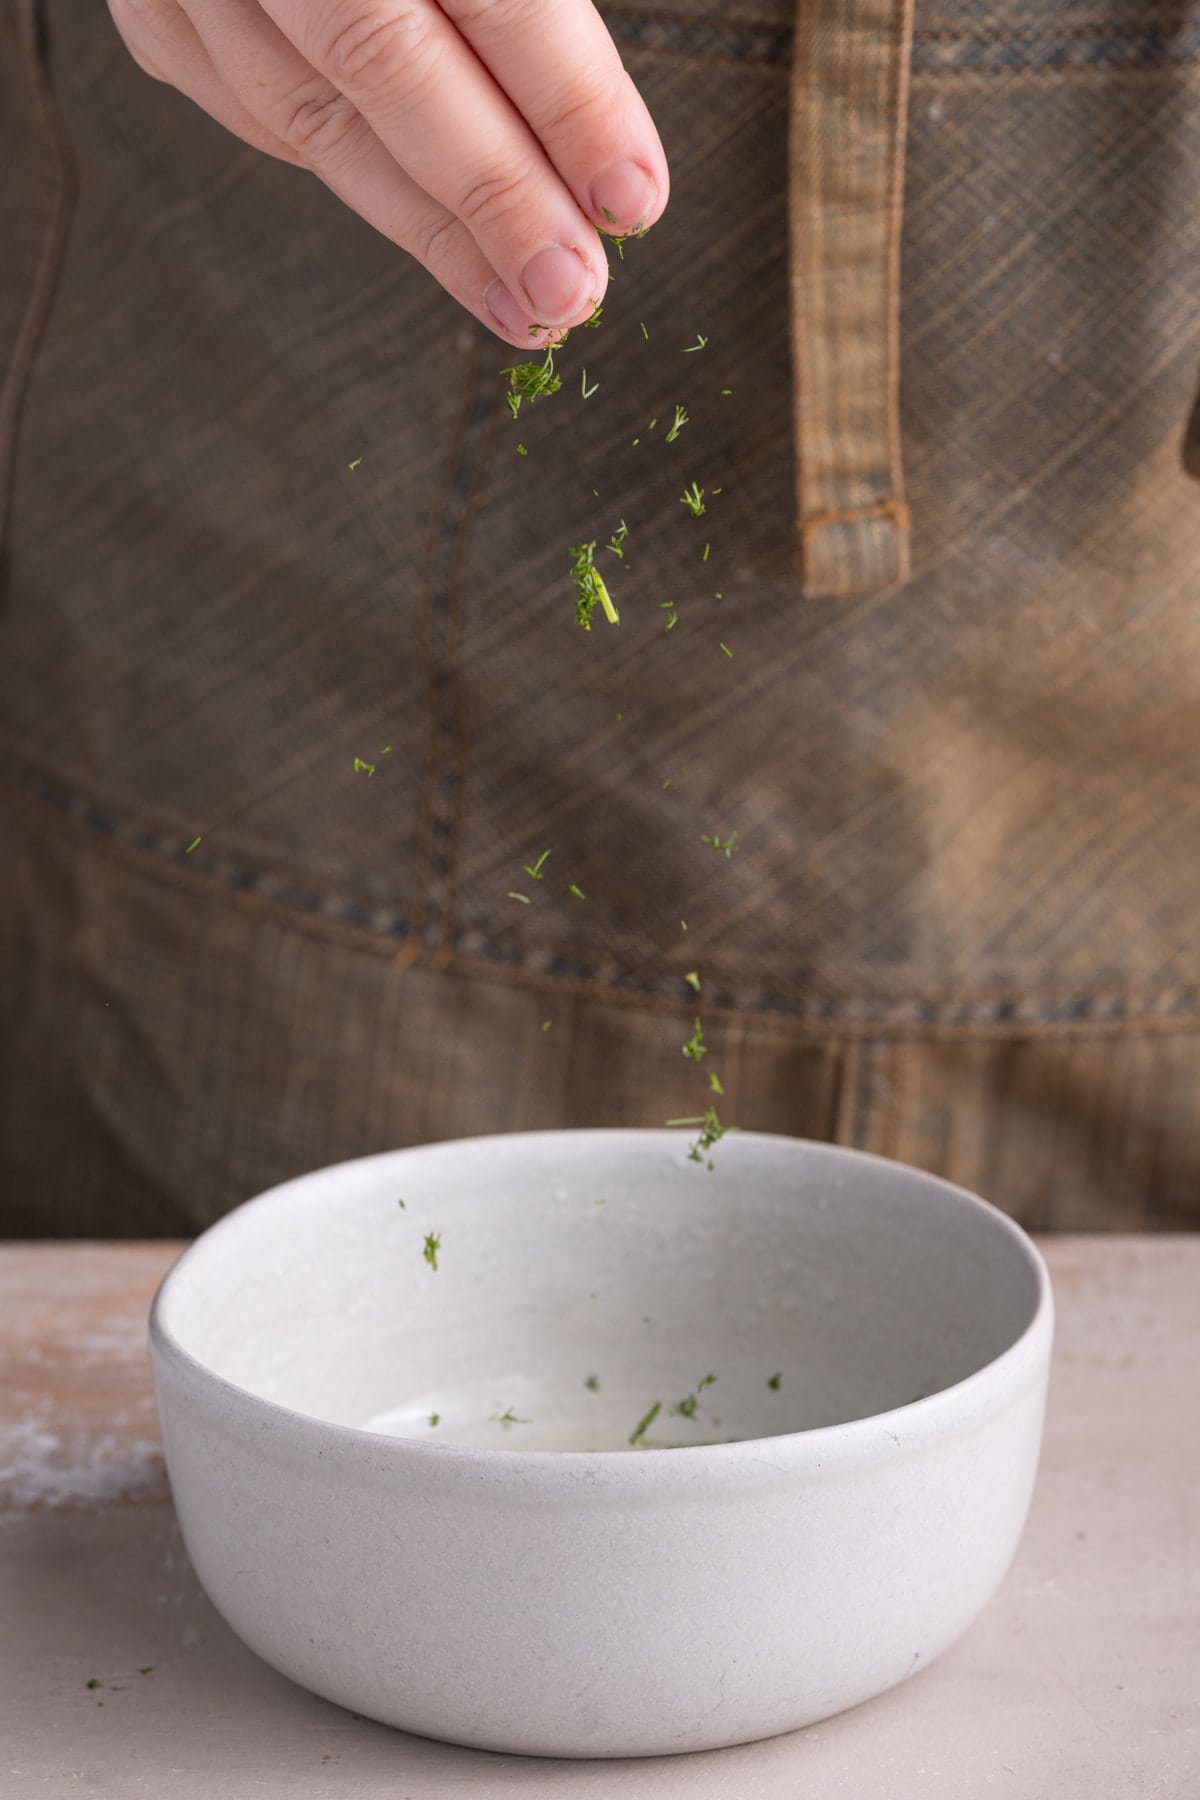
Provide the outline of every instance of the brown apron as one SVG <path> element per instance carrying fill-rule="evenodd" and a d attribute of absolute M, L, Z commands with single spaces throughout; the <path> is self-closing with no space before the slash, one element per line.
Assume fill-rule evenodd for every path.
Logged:
<path fill-rule="evenodd" d="M 835 1139 L 943 1171 L 1042 1230 L 1200 1224 L 1200 490 L 1183 457 L 1200 356 L 1200 5 L 1194 0 L 917 0 L 695 0 L 605 12 L 664 135 L 675 187 L 667 218 L 618 262 L 602 329 L 572 337 L 563 392 L 511 421 L 498 376 L 505 350 L 310 177 L 257 155 L 132 65 L 99 5 L 0 0 L 0 485 L 6 510 L 0 650 L 0 1227 L 19 1234 L 190 1234 L 257 1189 L 320 1163 L 443 1136 L 568 1125 L 653 1125 L 697 1110 L 708 1068 L 723 1079 L 722 1117 L 745 1127 Z M 566 551 L 625 520 L 627 561 L 603 555 L 623 623 L 577 630 Z M 710 1055 L 700 1071 L 679 1052 L 699 1007 Z M 693 480 L 708 491 L 698 520 L 678 500 Z M 690 422 L 664 443 L 677 403 Z"/>

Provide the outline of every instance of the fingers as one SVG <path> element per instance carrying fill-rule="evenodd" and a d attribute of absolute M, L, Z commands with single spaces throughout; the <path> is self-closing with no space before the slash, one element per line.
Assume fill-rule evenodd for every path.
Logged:
<path fill-rule="evenodd" d="M 442 7 L 528 123 L 582 210 L 595 225 L 621 233 L 654 223 L 665 207 L 670 186 L 665 154 L 647 108 L 622 63 L 613 40 L 590 0 L 439 0 Z"/>
<path fill-rule="evenodd" d="M 400 167 L 471 231 L 483 254 L 501 278 L 509 299 L 546 324 L 568 325 L 586 317 L 607 286 L 607 264 L 596 231 L 528 123 L 434 0 L 264 0 L 264 7 L 308 62 L 364 117 Z M 501 308 L 505 296 L 496 293 L 490 305 Z"/>
<path fill-rule="evenodd" d="M 498 277 L 466 226 L 401 168 L 351 102 L 308 64 L 303 56 L 253 0 L 185 0 L 202 51 L 233 102 L 256 120 L 258 130 L 285 148 L 287 156 L 309 168 L 364 219 L 400 247 L 414 255 L 463 307 L 509 343 L 530 346 L 532 314 L 520 306 L 498 317 L 485 299 Z"/>

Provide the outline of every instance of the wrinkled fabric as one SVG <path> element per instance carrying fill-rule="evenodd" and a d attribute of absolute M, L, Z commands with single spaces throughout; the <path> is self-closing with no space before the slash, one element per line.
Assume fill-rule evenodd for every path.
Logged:
<path fill-rule="evenodd" d="M 0 599 L 0 1229 L 33 1235 L 188 1235 L 265 1185 L 325 1162 L 434 1138 L 559 1125 L 652 1125 L 702 1109 L 709 1068 L 721 1074 L 725 1120 L 866 1147 L 964 1181 L 1036 1229 L 1182 1228 L 1200 1223 L 1200 490 L 1184 459 L 1200 364 L 1200 7 L 1129 0 L 918 0 L 910 23 L 902 5 L 674 0 L 604 13 L 661 129 L 674 176 L 669 212 L 614 268 L 601 329 L 572 334 L 561 393 L 511 420 L 498 373 L 512 355 L 307 175 L 259 156 L 131 64 L 101 8 L 0 0 L 0 466 L 10 480 Z M 567 548 L 595 537 L 622 625 L 576 628 Z M 699 1007 L 710 1051 L 700 1071 L 679 1054 Z M 707 490 L 702 518 L 678 503 L 693 480 Z M 626 560 L 602 547 L 624 519 Z"/>

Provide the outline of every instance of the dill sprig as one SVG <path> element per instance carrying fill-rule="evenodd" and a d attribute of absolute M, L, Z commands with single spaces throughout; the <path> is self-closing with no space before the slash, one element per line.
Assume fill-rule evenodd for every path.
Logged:
<path fill-rule="evenodd" d="M 724 1096 L 725 1091 L 722 1083 L 719 1077 L 714 1071 L 710 1071 L 708 1075 L 710 1090 L 719 1096 Z"/>
<path fill-rule="evenodd" d="M 603 306 L 600 300 L 593 301 L 594 311 L 583 323 L 584 328 L 594 328 L 599 326 L 602 321 Z"/>
<path fill-rule="evenodd" d="M 767 1379 L 767 1384 L 768 1388 L 774 1391 L 779 1391 L 781 1384 L 781 1371 L 776 1371 L 772 1376 Z"/>
<path fill-rule="evenodd" d="M 697 1383 L 696 1389 L 682 1400 L 668 1408 L 672 1415 L 694 1419 L 698 1406 L 699 1394 L 717 1381 L 718 1377 L 710 1372 Z"/>
<path fill-rule="evenodd" d="M 435 1273 L 438 1269 L 438 1253 L 441 1246 L 441 1233 L 427 1233 L 424 1238 L 423 1255 L 424 1259 Z"/>
<path fill-rule="evenodd" d="M 707 1047 L 704 1043 L 702 1027 L 700 1017 L 695 1017 L 693 1033 L 688 1041 L 682 1046 L 682 1055 L 692 1061 L 699 1064 L 707 1052 Z"/>
<path fill-rule="evenodd" d="M 665 442 L 675 442 L 683 425 L 689 422 L 689 416 L 682 405 L 676 405 L 673 424 L 666 433 Z"/>
<path fill-rule="evenodd" d="M 373 775 L 377 766 L 356 756 L 353 758 L 353 766 L 354 772 L 365 772 L 369 777 Z"/>
<path fill-rule="evenodd" d="M 699 993 L 701 984 L 699 975 L 697 971 L 693 970 L 688 972 L 684 975 L 684 980 L 695 992 Z"/>
<path fill-rule="evenodd" d="M 704 490 L 694 480 L 690 488 L 684 491 L 680 503 L 687 506 L 693 517 L 700 517 L 706 510 L 704 499 Z"/>
<path fill-rule="evenodd" d="M 729 859 L 733 852 L 733 848 L 737 835 L 736 829 L 723 841 L 715 834 L 700 834 L 700 841 L 710 846 L 716 851 L 724 854 Z"/>
<path fill-rule="evenodd" d="M 701 350 L 706 347 L 709 339 L 705 336 L 698 333 L 697 342 L 684 348 L 683 353 L 693 353 Z"/>
<path fill-rule="evenodd" d="M 592 396 L 598 389 L 598 382 L 594 382 L 589 388 L 586 378 L 586 368 L 581 371 L 581 390 L 582 398 L 586 399 Z"/>
<path fill-rule="evenodd" d="M 554 351 L 565 339 L 565 332 L 547 343 L 543 360 L 539 363 L 531 361 L 503 369 L 499 373 L 509 377 L 509 390 L 505 397 L 513 418 L 519 417 L 522 401 L 527 400 L 532 404 L 539 398 L 553 394 L 561 388 L 562 382 L 554 367 Z M 535 332 L 543 328 L 535 325 L 530 332 Z"/>
<path fill-rule="evenodd" d="M 506 897 L 527 905 L 531 904 L 530 898 L 526 895 L 517 891 L 511 890 L 507 892 Z"/>
<path fill-rule="evenodd" d="M 678 613 L 674 602 L 670 601 L 658 602 L 659 609 L 668 609 L 668 618 L 663 631 L 668 632 L 678 623 Z"/>
<path fill-rule="evenodd" d="M 524 871 L 534 879 L 539 880 L 543 878 L 541 871 L 551 851 L 545 850 L 533 865 L 524 865 Z"/>
<path fill-rule="evenodd" d="M 624 561 L 624 542 L 628 534 L 628 528 L 623 518 L 605 547 Z"/>
<path fill-rule="evenodd" d="M 489 1416 L 489 1422 L 497 1422 L 506 1430 L 514 1424 L 527 1423 L 533 1422 L 529 1419 L 518 1417 L 512 1407 L 508 1406 L 504 1413 L 494 1413 Z"/>
<path fill-rule="evenodd" d="M 595 565 L 594 555 L 596 544 L 594 540 L 589 543 L 573 547 L 568 551 L 572 559 L 572 574 L 577 589 L 576 622 L 587 630 L 591 630 L 591 616 L 598 603 L 611 623 L 619 624 L 619 615 L 602 577 Z"/>
<path fill-rule="evenodd" d="M 628 1440 L 630 1445 L 636 1447 L 661 1410 L 661 1401 L 656 1401 L 647 1411 L 635 1427 Z"/>
<path fill-rule="evenodd" d="M 202 836 L 197 836 L 192 841 L 185 849 L 185 855 L 190 855 L 198 847 L 202 840 Z"/>
<path fill-rule="evenodd" d="M 724 1136 L 739 1129 L 735 1126 L 723 1126 L 714 1107 L 710 1102 L 703 1116 L 679 1118 L 666 1121 L 669 1127 L 682 1127 L 701 1126 L 700 1136 L 689 1150 L 689 1159 L 699 1162 L 704 1161 L 708 1152 Z M 712 1170 L 713 1164 L 709 1156 L 708 1167 Z"/>

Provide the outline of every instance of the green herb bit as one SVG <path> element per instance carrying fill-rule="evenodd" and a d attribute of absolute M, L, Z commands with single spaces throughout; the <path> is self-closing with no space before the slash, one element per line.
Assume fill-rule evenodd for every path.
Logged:
<path fill-rule="evenodd" d="M 600 1383 L 598 1377 L 594 1374 L 590 1374 L 585 1380 L 583 1385 L 590 1391 L 597 1392 L 600 1390 Z"/>
<path fill-rule="evenodd" d="M 648 428 L 651 431 L 656 428 L 658 421 L 657 417 L 652 420 Z"/>
<path fill-rule="evenodd" d="M 87 1681 L 85 1685 L 88 1690 L 93 1690 L 102 1685 L 98 1678 L 92 1678 Z"/>
<path fill-rule="evenodd" d="M 489 1422 L 497 1422 L 506 1430 L 514 1424 L 527 1423 L 533 1422 L 529 1419 L 518 1417 L 510 1405 L 503 1414 L 495 1413 L 489 1416 Z"/>
<path fill-rule="evenodd" d="M 664 632 L 668 632 L 678 623 L 678 614 L 674 603 L 670 601 L 658 603 L 660 609 L 668 609 L 669 616 L 664 628 Z"/>
<path fill-rule="evenodd" d="M 606 547 L 624 561 L 623 545 L 628 533 L 628 528 L 623 518 Z"/>
<path fill-rule="evenodd" d="M 354 772 L 366 772 L 369 778 L 375 771 L 376 765 L 372 763 L 367 762 L 356 756 L 353 760 L 353 766 Z"/>
<path fill-rule="evenodd" d="M 547 1019 L 541 1022 L 540 1030 L 543 1032 L 548 1031 L 551 1027 L 551 1020 Z"/>
<path fill-rule="evenodd" d="M 638 1423 L 628 1440 L 631 1446 L 636 1446 L 642 1438 L 661 1410 L 661 1402 L 656 1401 L 649 1409 Z"/>
<path fill-rule="evenodd" d="M 503 369 L 499 373 L 508 376 L 510 387 L 506 397 L 513 419 L 518 417 L 522 401 L 527 399 L 531 405 L 539 398 L 553 394 L 561 388 L 561 377 L 554 372 L 554 351 L 563 341 L 565 333 L 558 338 L 547 343 L 542 363 L 532 361 Z M 531 334 L 545 328 L 540 326 L 533 326 Z"/>
<path fill-rule="evenodd" d="M 602 319 L 603 306 L 600 300 L 593 300 L 593 306 L 594 310 L 587 320 L 583 322 L 585 328 L 593 328 L 598 327 Z"/>
<path fill-rule="evenodd" d="M 598 390 L 598 383 L 595 381 L 589 389 L 586 380 L 586 368 L 581 371 L 581 392 L 584 399 L 588 398 Z"/>
<path fill-rule="evenodd" d="M 715 834 L 700 834 L 700 841 L 710 846 L 716 851 L 723 853 L 727 859 L 731 857 L 737 834 L 735 829 L 724 842 Z"/>
<path fill-rule="evenodd" d="M 701 1392 L 706 1388 L 716 1383 L 718 1378 L 714 1373 L 709 1372 L 701 1379 L 697 1385 L 697 1391 Z"/>
<path fill-rule="evenodd" d="M 517 449 L 517 455 L 525 456 L 528 454 L 526 446 L 523 444 L 518 444 Z"/>
<path fill-rule="evenodd" d="M 202 840 L 202 836 L 196 836 L 186 848 L 185 855 L 190 855 L 198 847 Z"/>
<path fill-rule="evenodd" d="M 708 1077 L 711 1091 L 718 1095 L 723 1097 L 725 1092 L 723 1085 L 719 1077 L 714 1071 L 710 1071 Z"/>
<path fill-rule="evenodd" d="M 671 786 L 671 781 L 669 777 L 662 782 L 662 788 L 664 791 Z"/>
<path fill-rule="evenodd" d="M 399 1196 L 397 1200 L 398 1205 L 401 1210 L 406 1210 L 406 1203 L 404 1199 Z"/>
<path fill-rule="evenodd" d="M 683 1400 L 671 1406 L 669 1410 L 672 1415 L 679 1415 L 694 1420 L 698 1404 L 697 1394 L 691 1393 Z"/>
<path fill-rule="evenodd" d="M 680 503 L 688 507 L 693 517 L 699 517 L 705 512 L 704 497 L 704 490 L 694 481 L 689 489 L 684 492 Z"/>
<path fill-rule="evenodd" d="M 648 331 L 644 321 L 639 321 L 641 331 L 644 339 L 648 341 Z"/>
<path fill-rule="evenodd" d="M 615 722 L 622 722 L 623 715 L 622 712 L 618 711 L 615 716 Z"/>
<path fill-rule="evenodd" d="M 728 396 L 732 394 L 732 390 L 728 388 L 721 390 L 722 396 Z"/>
<path fill-rule="evenodd" d="M 684 979 L 687 984 L 692 987 L 695 992 L 699 993 L 701 984 L 699 974 L 695 971 L 690 971 L 685 974 Z"/>
<path fill-rule="evenodd" d="M 440 1422 L 440 1413 L 436 1412 L 431 1412 L 428 1416 L 428 1422 L 431 1427 L 436 1428 Z"/>
<path fill-rule="evenodd" d="M 153 1665 L 148 1665 L 143 1667 L 140 1667 L 138 1671 L 140 1675 L 147 1675 L 153 1671 Z"/>
<path fill-rule="evenodd" d="M 610 224 L 616 224 L 616 216 L 605 206 L 602 210 L 606 221 Z"/>
<path fill-rule="evenodd" d="M 708 340 L 706 336 L 698 333 L 697 341 L 695 344 L 685 347 L 682 353 L 693 353 L 706 347 Z"/>
<path fill-rule="evenodd" d="M 631 447 L 637 447 L 640 443 L 640 436 L 631 441 L 633 442 Z"/>
<path fill-rule="evenodd" d="M 591 630 L 591 616 L 596 605 L 600 604 L 610 622 L 618 625 L 619 616 L 602 576 L 595 566 L 594 556 L 596 545 L 594 540 L 589 543 L 573 547 L 568 551 L 572 559 L 572 574 L 577 589 L 576 622 L 587 630 Z"/>
<path fill-rule="evenodd" d="M 551 851 L 547 850 L 542 853 L 534 865 L 524 865 L 524 872 L 531 876 L 531 878 L 539 880 L 543 878 L 541 871 Z"/>
<path fill-rule="evenodd" d="M 585 900 L 586 896 L 582 889 L 575 884 L 571 883 L 569 888 L 570 893 L 581 900 Z"/>
<path fill-rule="evenodd" d="M 701 1020 L 696 1016 L 693 1032 L 689 1039 L 682 1047 L 682 1055 L 699 1065 L 707 1051 L 707 1047 L 704 1043 Z"/>
<path fill-rule="evenodd" d="M 349 462 L 348 468 L 352 471 L 361 465 L 363 459 L 360 457 Z"/>
<path fill-rule="evenodd" d="M 682 405 L 676 405 L 675 410 L 674 422 L 666 434 L 666 442 L 674 442 L 678 436 L 682 426 L 689 422 L 689 416 Z"/>
<path fill-rule="evenodd" d="M 702 557 L 702 561 L 708 561 L 710 550 L 710 543 L 706 542 Z"/>
<path fill-rule="evenodd" d="M 714 1106 L 710 1103 L 702 1117 L 692 1117 L 668 1120 L 668 1127 L 699 1125 L 702 1129 L 699 1137 L 689 1150 L 690 1159 L 699 1162 L 705 1160 L 705 1154 L 725 1135 L 739 1128 L 732 1126 L 725 1126 L 721 1124 Z M 708 1165 L 710 1169 L 714 1166 L 709 1158 Z"/>
<path fill-rule="evenodd" d="M 392 746 L 388 745 L 383 747 L 381 754 L 389 754 L 392 750 Z"/>
<path fill-rule="evenodd" d="M 680 926 L 683 931 L 686 932 L 688 928 L 685 920 L 681 919 L 680 922 Z"/>
<path fill-rule="evenodd" d="M 781 1371 L 776 1371 L 772 1376 L 767 1379 L 767 1384 L 768 1388 L 774 1391 L 779 1391 L 781 1384 Z"/>
<path fill-rule="evenodd" d="M 719 646 L 724 655 L 731 660 L 733 659 L 733 653 L 724 642 L 720 642 Z M 718 595 L 717 598 L 722 597 Z"/>
<path fill-rule="evenodd" d="M 511 890 L 507 892 L 506 897 L 527 905 L 531 904 L 530 898 L 519 892 Z"/>
<path fill-rule="evenodd" d="M 423 1250 L 423 1257 L 434 1272 L 438 1272 L 438 1253 L 441 1246 L 441 1233 L 429 1233 L 425 1235 Z"/>

